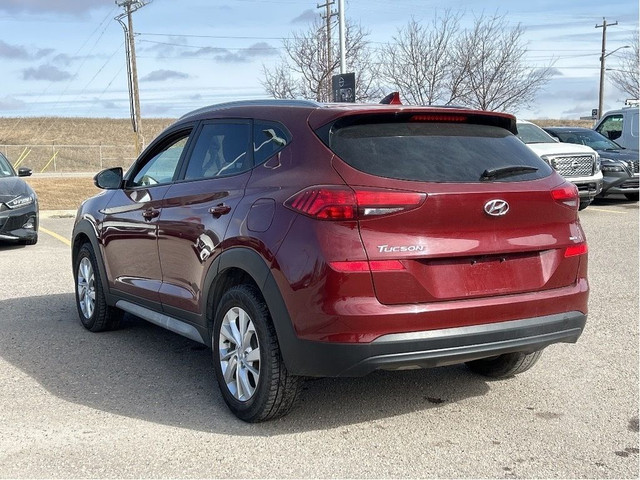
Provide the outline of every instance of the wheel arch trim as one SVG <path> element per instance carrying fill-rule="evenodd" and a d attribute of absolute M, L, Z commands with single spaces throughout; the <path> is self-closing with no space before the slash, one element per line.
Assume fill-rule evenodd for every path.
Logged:
<path fill-rule="evenodd" d="M 110 283 L 106 273 L 106 268 L 104 262 L 103 253 L 97 238 L 95 225 L 86 219 L 82 219 L 74 227 L 72 238 L 72 267 L 75 280 L 75 268 L 77 255 L 80 249 L 82 244 L 87 242 L 79 241 L 81 237 L 88 239 L 96 258 L 100 275 L 103 280 L 102 284 L 108 305 L 115 306 L 115 299 L 113 299 L 110 290 Z"/>
<path fill-rule="evenodd" d="M 262 256 L 254 250 L 246 247 L 234 247 L 222 252 L 213 262 L 206 276 L 204 287 L 207 314 L 212 318 L 217 308 L 213 303 L 215 299 L 213 298 L 220 281 L 224 281 L 224 273 L 230 269 L 238 269 L 250 276 L 257 286 L 267 305 L 277 336 L 282 356 L 288 371 L 294 371 L 298 350 L 295 345 L 300 341 L 296 334 L 286 305 L 273 276 L 270 267 Z"/>

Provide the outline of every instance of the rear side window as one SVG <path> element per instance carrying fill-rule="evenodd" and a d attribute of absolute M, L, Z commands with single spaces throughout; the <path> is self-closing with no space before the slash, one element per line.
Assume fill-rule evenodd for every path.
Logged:
<path fill-rule="evenodd" d="M 547 177 L 553 170 L 515 136 L 503 128 L 487 125 L 448 123 L 427 123 L 403 122 L 352 125 L 337 129 L 332 129 L 329 140 L 331 149 L 346 163 L 363 172 L 386 178 L 427 182 L 480 182 L 485 171 L 516 166 L 526 166 L 536 170 L 503 177 L 495 181 L 521 181 Z"/>
<path fill-rule="evenodd" d="M 250 150 L 251 126 L 249 122 L 236 122 L 232 123 L 220 122 L 204 124 L 198 135 L 195 145 L 190 156 L 185 176 L 185 180 L 230 176 L 242 173 L 252 168 L 252 156 Z"/>
<path fill-rule="evenodd" d="M 254 157 L 255 165 L 259 165 L 266 161 L 286 146 L 290 141 L 291 136 L 283 126 L 277 123 L 258 120 L 254 120 Z"/>

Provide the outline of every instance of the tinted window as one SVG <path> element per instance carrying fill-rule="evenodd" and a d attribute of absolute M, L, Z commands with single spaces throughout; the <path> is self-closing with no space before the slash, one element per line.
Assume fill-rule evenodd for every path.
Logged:
<path fill-rule="evenodd" d="M 485 125 L 441 123 L 381 123 L 349 126 L 332 132 L 330 146 L 334 152 L 348 164 L 361 171 L 383 177 L 408 180 L 432 182 L 478 182 L 485 170 L 514 166 L 530 166 L 536 168 L 536 172 L 514 175 L 499 181 L 519 181 L 545 177 L 551 174 L 552 169 L 511 133 L 502 128 Z"/>
<path fill-rule="evenodd" d="M 256 165 L 263 163 L 287 145 L 290 140 L 290 136 L 281 125 L 272 122 L 254 121 L 254 160 Z"/>
<path fill-rule="evenodd" d="M 253 163 L 249 148 L 251 135 L 250 123 L 211 123 L 203 125 L 189 159 L 185 179 L 209 178 L 233 175 L 244 172 L 252 168 Z"/>
<path fill-rule="evenodd" d="M 517 135 L 523 142 L 528 144 L 533 143 L 554 143 L 557 141 L 546 132 L 538 126 L 531 124 L 517 124 L 518 133 Z"/>
<path fill-rule="evenodd" d="M 150 157 L 141 161 L 137 166 L 139 169 L 130 183 L 130 186 L 150 186 L 160 184 L 168 183 L 172 181 L 179 161 L 189 137 L 188 131 L 162 147 L 155 153 L 151 153 Z"/>
<path fill-rule="evenodd" d="M 555 134 L 562 142 L 585 145 L 598 150 L 619 150 L 621 147 L 614 142 L 609 140 L 604 136 L 593 130 L 586 129 L 579 131 L 554 131 Z"/>
<path fill-rule="evenodd" d="M 614 140 L 620 137 L 622 133 L 623 127 L 623 114 L 618 114 L 616 115 L 611 115 L 605 118 L 602 123 L 598 126 L 597 131 L 608 138 Z"/>
<path fill-rule="evenodd" d="M 15 174 L 12 167 L 11 166 L 8 161 L 4 156 L 5 155 L 0 154 L 0 177 L 14 176 Z"/>

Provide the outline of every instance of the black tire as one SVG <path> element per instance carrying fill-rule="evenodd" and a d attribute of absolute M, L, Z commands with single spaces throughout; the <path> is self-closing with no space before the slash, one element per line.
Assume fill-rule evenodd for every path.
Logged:
<path fill-rule="evenodd" d="M 590 199 L 585 201 L 580 201 L 578 210 L 581 210 L 579 211 L 586 209 L 591 203 Z"/>
<path fill-rule="evenodd" d="M 74 266 L 75 294 L 78 313 L 83 326 L 89 331 L 96 332 L 117 329 L 124 313 L 120 310 L 107 304 L 102 280 L 93 248 L 89 243 L 85 243 L 79 250 Z M 94 297 L 91 303 L 92 296 Z"/>
<path fill-rule="evenodd" d="M 295 406 L 303 379 L 289 374 L 282 358 L 276 333 L 267 307 L 260 293 L 256 287 L 248 285 L 239 285 L 228 290 L 222 297 L 215 315 L 212 331 L 212 344 L 214 368 L 221 393 L 230 410 L 240 419 L 247 422 L 259 422 L 284 416 Z M 227 335 L 220 336 L 224 324 Z M 231 334 L 236 332 L 238 336 L 230 341 Z M 243 348 L 237 350 L 237 343 L 244 344 Z M 245 320 L 245 326 L 241 326 L 241 318 Z M 259 355 L 255 355 L 255 349 L 259 349 Z M 245 379 L 244 386 L 241 378 Z M 250 355 L 253 350 L 255 356 Z"/>
<path fill-rule="evenodd" d="M 628 200 L 633 201 L 638 201 L 639 199 L 639 193 L 629 193 L 625 194 L 625 196 Z"/>
<path fill-rule="evenodd" d="M 540 350 L 529 354 L 521 352 L 509 353 L 494 357 L 467 362 L 466 365 L 474 372 L 488 377 L 497 378 L 507 378 L 526 371 L 530 369 L 538 361 L 542 354 L 542 350 Z"/>

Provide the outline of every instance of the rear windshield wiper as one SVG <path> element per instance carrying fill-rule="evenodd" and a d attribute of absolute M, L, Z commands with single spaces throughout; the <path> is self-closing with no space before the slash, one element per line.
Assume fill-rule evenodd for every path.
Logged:
<path fill-rule="evenodd" d="M 520 165 L 515 165 L 511 166 L 503 167 L 492 169 L 487 169 L 481 174 L 480 181 L 492 180 L 512 176 L 519 175 L 519 174 L 536 172 L 538 168 L 530 166 Z"/>

